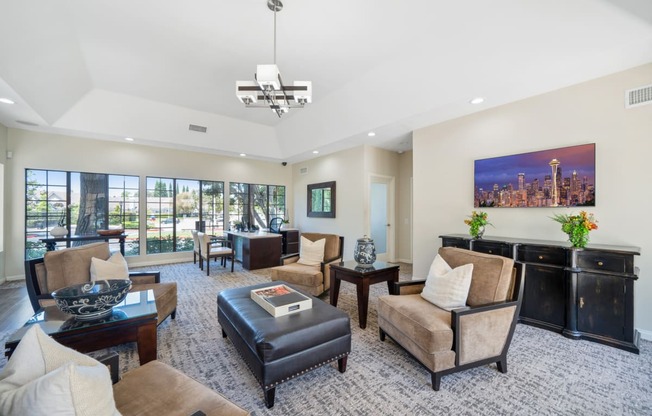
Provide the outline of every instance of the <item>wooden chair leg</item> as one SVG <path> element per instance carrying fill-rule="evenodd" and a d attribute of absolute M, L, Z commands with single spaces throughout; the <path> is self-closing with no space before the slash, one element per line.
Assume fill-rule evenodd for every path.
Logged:
<path fill-rule="evenodd" d="M 431 378 L 432 386 L 433 390 L 438 391 L 439 391 L 440 388 L 441 376 L 442 378 L 441 374 L 435 373 L 431 373 Z"/>
<path fill-rule="evenodd" d="M 233 274 L 234 270 L 234 265 L 235 259 L 233 253 L 231 256 L 231 271 Z"/>
<path fill-rule="evenodd" d="M 381 342 L 384 342 L 386 337 L 386 335 L 384 331 L 380 328 L 379 329 L 379 337 Z"/>
<path fill-rule="evenodd" d="M 206 266 L 207 276 L 209 276 L 210 272 L 210 257 L 206 259 Z"/>

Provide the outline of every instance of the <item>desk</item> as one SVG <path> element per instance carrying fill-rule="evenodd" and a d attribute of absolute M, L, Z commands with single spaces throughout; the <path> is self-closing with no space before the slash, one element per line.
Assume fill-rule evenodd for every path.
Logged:
<path fill-rule="evenodd" d="M 46 244 L 47 251 L 54 251 L 56 248 L 56 243 L 59 242 L 90 241 L 104 241 L 109 242 L 109 240 L 115 239 L 119 240 L 121 254 L 124 256 L 125 252 L 125 240 L 128 235 L 124 234 L 104 236 L 98 235 L 75 235 L 68 237 L 52 238 L 48 238 L 40 239 L 40 241 Z"/>
<path fill-rule="evenodd" d="M 157 311 L 153 290 L 129 292 L 124 300 L 113 308 L 113 314 L 108 317 L 93 321 L 78 321 L 71 315 L 61 312 L 57 306 L 49 306 L 42 309 L 32 316 L 22 328 L 8 338 L 5 344 L 5 353 L 9 358 L 27 330 L 33 325 L 39 325 L 44 332 L 62 344 L 81 352 L 89 352 L 129 342 L 136 342 L 141 366 L 157 358 Z"/>
<path fill-rule="evenodd" d="M 360 328 L 365 329 L 367 320 L 369 292 L 369 286 L 376 283 L 387 282 L 389 294 L 392 290 L 392 282 L 398 282 L 399 278 L 399 265 L 382 262 L 378 261 L 373 263 L 372 267 L 361 267 L 354 261 L 347 261 L 338 263 L 330 264 L 330 302 L 332 306 L 337 306 L 340 284 L 342 280 L 352 283 L 356 285 L 358 305 L 359 323 Z"/>
<path fill-rule="evenodd" d="M 282 248 L 282 238 L 281 234 L 265 232 L 245 232 L 225 231 L 232 246 L 235 251 L 235 259 L 241 262 L 243 269 L 252 270 L 277 266 L 280 264 Z"/>

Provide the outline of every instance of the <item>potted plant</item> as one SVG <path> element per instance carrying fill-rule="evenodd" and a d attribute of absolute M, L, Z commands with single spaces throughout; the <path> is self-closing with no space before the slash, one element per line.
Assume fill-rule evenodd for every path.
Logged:
<path fill-rule="evenodd" d="M 586 246 L 589 240 L 589 235 L 590 231 L 598 228 L 597 223 L 592 213 L 588 213 L 581 210 L 579 214 L 558 214 L 552 217 L 553 220 L 562 224 L 561 230 L 567 234 L 573 248 L 582 248 Z"/>
<path fill-rule="evenodd" d="M 484 233 L 486 225 L 493 225 L 488 222 L 488 215 L 486 212 L 478 211 L 472 211 L 472 213 L 468 219 L 464 220 L 464 223 L 470 226 L 469 233 L 474 239 L 481 239 Z"/>

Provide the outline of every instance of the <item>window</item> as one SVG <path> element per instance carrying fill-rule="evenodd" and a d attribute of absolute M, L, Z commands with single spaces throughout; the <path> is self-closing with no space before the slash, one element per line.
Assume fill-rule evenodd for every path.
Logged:
<path fill-rule="evenodd" d="M 271 185 L 264 185 L 237 183 L 230 183 L 230 194 L 229 217 L 230 224 L 236 229 L 240 227 L 245 230 L 268 228 L 271 219 L 277 217 L 285 218 L 286 213 L 285 202 L 285 186 Z"/>
<path fill-rule="evenodd" d="M 97 230 L 122 226 L 126 232 L 125 255 L 137 255 L 139 251 L 138 203 L 138 177 L 95 173 L 26 169 L 25 259 L 41 258 L 45 252 L 45 244 L 39 240 L 51 237 L 49 231 L 59 224 L 68 229 L 68 235 L 96 235 Z M 67 247 L 85 244 L 81 242 L 58 242 L 59 246 Z M 113 251 L 119 250 L 118 242 L 111 242 Z"/>
<path fill-rule="evenodd" d="M 224 182 L 163 178 L 147 177 L 147 254 L 183 251 L 191 251 L 193 247 L 191 230 L 197 229 L 202 230 L 210 234 L 220 234 L 223 230 L 224 198 Z"/>

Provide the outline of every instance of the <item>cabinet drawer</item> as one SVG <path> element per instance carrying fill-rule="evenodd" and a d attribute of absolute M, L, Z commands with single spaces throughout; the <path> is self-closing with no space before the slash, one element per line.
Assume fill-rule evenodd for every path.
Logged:
<path fill-rule="evenodd" d="M 610 253 L 587 250 L 577 253 L 577 267 L 584 269 L 597 271 L 598 270 L 620 273 L 633 273 L 633 257 L 630 255 L 614 253 Z"/>
<path fill-rule="evenodd" d="M 463 238 L 458 238 L 442 237 L 442 246 L 445 247 L 455 247 L 465 249 L 469 249 L 469 240 L 461 239 Z"/>
<path fill-rule="evenodd" d="M 518 248 L 517 260 L 526 263 L 537 263 L 550 265 L 563 266 L 566 264 L 566 251 L 564 248 L 532 246 L 528 245 L 520 245 Z"/>
<path fill-rule="evenodd" d="M 508 244 L 497 242 L 478 240 L 474 240 L 472 243 L 472 249 L 473 251 L 502 256 L 512 258 L 511 250 L 512 246 Z"/>

